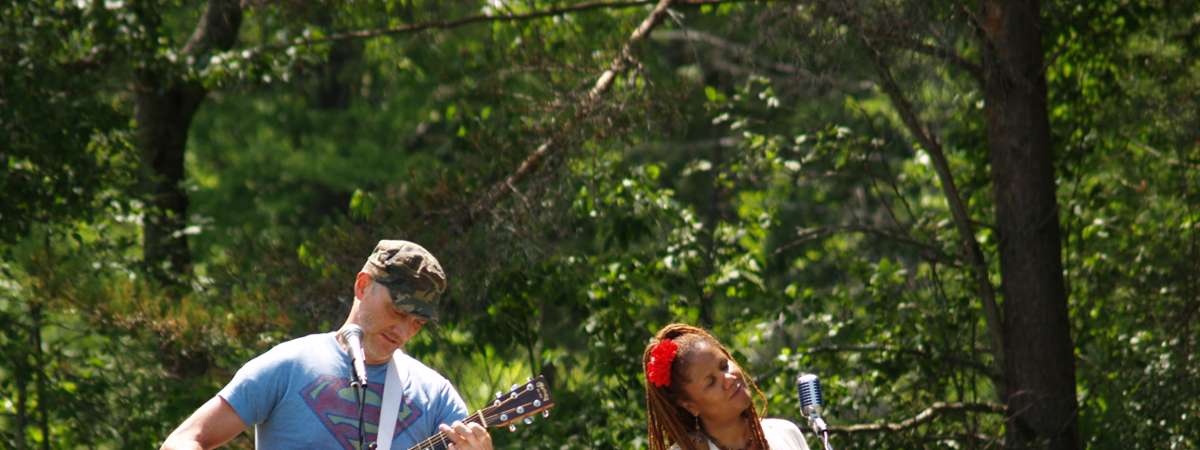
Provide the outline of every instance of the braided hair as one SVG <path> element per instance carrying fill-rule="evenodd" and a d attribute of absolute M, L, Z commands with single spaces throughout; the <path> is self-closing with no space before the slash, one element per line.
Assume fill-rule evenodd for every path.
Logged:
<path fill-rule="evenodd" d="M 707 450 L 698 418 L 680 405 L 685 395 L 680 382 L 672 382 L 663 387 L 651 382 L 648 373 L 645 387 L 648 425 L 649 450 L 667 450 L 673 443 L 683 450 Z M 671 340 L 678 348 L 676 355 L 670 366 L 670 380 L 682 380 L 692 351 L 697 343 L 704 342 L 718 349 L 730 361 L 736 364 L 727 349 L 708 332 L 701 328 L 679 323 L 668 325 L 659 330 L 644 351 L 643 369 L 649 371 L 653 351 L 661 342 Z M 743 371 L 743 382 L 757 395 L 761 408 L 753 402 L 742 415 L 750 426 L 756 448 L 767 450 L 768 446 L 760 421 L 760 416 L 766 414 L 766 398 L 750 376 Z"/>

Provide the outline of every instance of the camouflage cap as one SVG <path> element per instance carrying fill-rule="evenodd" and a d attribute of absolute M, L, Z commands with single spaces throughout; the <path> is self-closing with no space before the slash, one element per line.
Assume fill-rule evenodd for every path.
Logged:
<path fill-rule="evenodd" d="M 395 307 L 402 311 L 420 316 L 428 320 L 437 320 L 437 304 L 447 285 L 446 277 L 440 264 L 432 254 L 418 244 L 400 240 L 381 240 L 376 246 L 362 270 L 376 281 L 389 289 Z"/>

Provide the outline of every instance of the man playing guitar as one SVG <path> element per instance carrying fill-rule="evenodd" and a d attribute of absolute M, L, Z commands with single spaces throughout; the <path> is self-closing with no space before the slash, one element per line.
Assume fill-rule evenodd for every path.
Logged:
<path fill-rule="evenodd" d="M 402 389 L 390 448 L 403 450 L 429 442 L 432 437 L 459 450 L 491 450 L 493 446 L 486 425 L 468 420 L 466 405 L 450 382 L 432 369 L 399 351 L 430 320 L 435 320 L 437 302 L 446 287 L 446 278 L 438 261 L 423 247 L 408 241 L 381 240 L 354 281 L 354 301 L 343 328 L 359 326 L 367 376 L 367 390 L 360 400 L 351 378 L 353 362 L 346 338 L 336 332 L 314 334 L 282 343 L 244 365 L 224 388 L 187 418 L 164 442 L 162 449 L 211 449 L 226 443 L 253 425 L 257 448 L 320 448 L 365 449 L 377 439 L 386 379 L 396 383 Z"/>

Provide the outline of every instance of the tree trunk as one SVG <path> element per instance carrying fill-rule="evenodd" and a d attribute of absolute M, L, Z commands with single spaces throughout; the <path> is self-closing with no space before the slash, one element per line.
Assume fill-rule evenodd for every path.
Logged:
<path fill-rule="evenodd" d="M 1007 384 L 1008 422 L 1006 432 L 1006 448 L 1079 449 L 1073 348 L 1063 276 L 1060 235 L 1048 114 L 1038 0 L 983 0 L 981 19 L 988 141 L 996 209 L 1002 281 L 1005 355 L 1004 371 Z"/>
<path fill-rule="evenodd" d="M 29 373 L 28 356 L 22 351 L 15 351 L 13 357 L 14 367 L 13 367 L 17 393 L 15 436 L 16 449 L 23 450 L 26 448 L 26 429 L 28 421 L 28 412 L 27 408 L 28 402 L 28 381 Z M 18 332 L 13 333 L 14 341 L 21 343 L 23 338 L 19 330 L 24 327 L 18 324 L 17 328 Z"/>
<path fill-rule="evenodd" d="M 42 350 L 42 338 L 41 329 L 43 325 L 42 316 L 42 304 L 36 300 L 30 304 L 32 325 L 31 330 L 32 334 L 33 368 L 33 374 L 35 378 L 35 390 L 37 398 L 38 418 L 37 424 L 42 438 L 40 447 L 44 450 L 50 450 L 51 437 L 48 417 L 53 406 L 53 402 L 47 397 L 47 375 L 45 371 L 45 359 Z"/>
<path fill-rule="evenodd" d="M 144 167 L 143 192 L 147 209 L 143 226 L 143 259 L 152 276 L 167 284 L 178 284 L 184 281 L 190 272 L 191 260 L 185 233 L 188 210 L 188 197 L 182 186 L 185 177 L 184 160 L 188 129 L 195 112 L 206 93 L 203 88 L 181 80 L 162 80 L 158 73 L 142 74 L 137 88 L 136 103 L 137 137 Z"/>
<path fill-rule="evenodd" d="M 716 296 L 716 286 L 707 287 L 706 280 L 717 273 L 719 265 L 718 232 L 722 217 L 721 211 L 722 193 L 721 177 L 724 161 L 723 145 L 713 145 L 710 183 L 709 202 L 704 210 L 703 229 L 701 236 L 704 248 L 705 269 L 702 276 L 697 281 L 699 296 L 698 321 L 701 327 L 711 329 L 715 324 L 714 300 Z"/>
<path fill-rule="evenodd" d="M 354 40 L 340 40 L 332 43 L 325 60 L 315 68 L 315 86 L 311 89 L 312 104 L 319 110 L 347 110 L 360 85 L 361 69 L 365 45 L 362 40 Z M 315 9 L 311 20 L 328 33 L 336 33 L 334 13 L 331 9 L 321 7 Z"/>
<path fill-rule="evenodd" d="M 363 46 L 361 41 L 339 41 L 332 44 L 327 59 L 317 68 L 316 85 L 314 92 L 315 99 L 314 103 L 317 109 L 326 110 L 345 110 L 349 108 L 352 99 L 358 86 L 358 66 L 362 61 Z"/>
<path fill-rule="evenodd" d="M 140 148 L 144 170 L 142 186 L 147 208 L 143 229 L 143 260 L 153 277 L 166 284 L 179 285 L 190 275 L 191 257 L 184 231 L 187 222 L 188 198 L 182 184 L 185 177 L 184 160 L 188 132 L 193 116 L 208 92 L 195 80 L 186 80 L 166 70 L 145 69 L 138 72 L 135 91 L 136 98 L 137 142 Z M 193 56 L 198 61 L 206 61 L 210 51 L 230 49 L 236 41 L 242 17 L 240 6 L 237 0 L 210 0 L 196 28 L 181 52 L 184 56 Z"/>

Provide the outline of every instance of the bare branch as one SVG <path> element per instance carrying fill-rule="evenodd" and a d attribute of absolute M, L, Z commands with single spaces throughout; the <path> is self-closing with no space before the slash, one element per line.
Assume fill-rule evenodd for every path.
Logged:
<path fill-rule="evenodd" d="M 951 49 L 932 45 L 909 39 L 899 42 L 899 47 L 919 53 L 943 59 L 951 64 L 959 67 L 968 73 L 974 79 L 981 84 L 984 82 L 984 77 L 982 67 L 978 64 L 969 61 Z"/>
<path fill-rule="evenodd" d="M 957 267 L 961 267 L 961 263 L 956 257 L 947 254 L 935 245 L 915 239 L 909 236 L 878 228 L 864 225 L 842 225 L 829 227 L 821 227 L 802 231 L 795 240 L 779 246 L 772 254 L 775 255 L 799 245 L 827 236 L 843 232 L 860 233 L 874 236 L 914 247 L 924 251 L 923 256 L 931 260 Z"/>
<path fill-rule="evenodd" d="M 987 322 L 993 351 L 997 367 L 1003 367 L 1003 343 L 1001 314 L 995 299 L 995 291 L 988 277 L 988 268 L 979 244 L 975 237 L 973 226 L 957 188 L 946 157 L 940 143 L 918 118 L 912 105 L 904 94 L 891 74 L 880 50 L 864 35 L 859 35 L 866 45 L 880 75 L 883 89 L 887 93 L 910 132 L 929 153 L 949 206 L 975 280 L 977 293 L 983 301 L 985 318 Z M 992 377 L 999 387 L 1001 379 L 998 374 Z"/>
<path fill-rule="evenodd" d="M 595 1 L 519 14 L 495 15 L 482 14 L 456 19 L 424 22 L 377 29 L 346 31 L 332 34 L 318 38 L 300 38 L 293 42 L 263 45 L 246 50 L 252 54 L 289 48 L 356 39 L 367 39 L 384 36 L 404 34 L 436 29 L 445 30 L 474 24 L 500 22 L 518 22 L 565 15 L 596 10 L 613 10 L 640 7 L 657 3 L 652 0 L 629 0 L 625 1 Z M 683 0 L 674 3 L 688 5 L 710 5 L 741 2 L 747 0 Z"/>
<path fill-rule="evenodd" d="M 753 49 L 745 45 L 727 40 L 718 36 L 696 30 L 679 31 L 673 30 L 662 30 L 654 33 L 654 38 L 672 41 L 684 41 L 704 44 L 731 56 L 738 64 L 719 57 L 708 62 L 727 72 L 738 75 L 752 74 L 752 68 L 763 68 L 782 75 L 774 78 L 786 79 L 788 78 L 815 84 L 832 86 L 845 90 L 863 89 L 871 86 L 870 82 L 849 82 L 831 77 L 814 73 L 806 68 L 777 62 L 768 62 L 759 57 Z"/>
<path fill-rule="evenodd" d="M 200 55 L 212 50 L 225 50 L 231 48 L 237 39 L 242 17 L 241 6 L 237 0 L 213 0 L 208 2 L 207 6 L 196 28 L 180 53 L 188 55 Z"/>
<path fill-rule="evenodd" d="M 997 369 L 1004 366 L 1003 320 L 996 300 L 995 289 L 988 277 L 988 267 L 979 244 L 975 237 L 972 221 L 958 191 L 945 154 L 939 141 L 920 120 L 913 106 L 892 76 L 882 48 L 874 39 L 876 35 L 867 31 L 852 11 L 831 8 L 830 13 L 845 25 L 851 28 L 863 43 L 880 76 L 881 86 L 892 102 L 909 132 L 929 153 L 963 245 L 963 250 L 975 281 L 977 294 L 981 298 L 990 339 L 991 348 Z M 1005 392 L 1003 379 L 998 370 L 994 370 L 991 378 L 998 394 Z"/>
<path fill-rule="evenodd" d="M 870 424 L 861 424 L 845 426 L 828 426 L 830 433 L 837 434 L 898 432 L 913 428 L 932 421 L 942 415 L 950 413 L 963 413 L 968 412 L 998 414 L 1006 414 L 1006 409 L 1005 405 L 994 403 L 937 402 L 913 417 L 895 423 L 881 422 Z"/>
<path fill-rule="evenodd" d="M 516 171 L 491 187 L 472 205 L 465 219 L 467 225 L 477 219 L 481 213 L 489 209 L 513 190 L 515 186 L 539 168 L 544 160 L 552 154 L 563 150 L 562 142 L 564 134 L 592 113 L 600 103 L 602 96 L 611 86 L 616 76 L 628 70 L 633 59 L 633 48 L 646 38 L 651 30 L 660 23 L 666 15 L 668 7 L 672 4 L 672 0 L 660 0 L 653 10 L 638 26 L 608 68 L 599 77 L 595 84 L 581 102 L 574 117 L 560 128 L 558 132 L 548 138 L 520 164 Z"/>
<path fill-rule="evenodd" d="M 742 61 L 753 62 L 759 66 L 769 68 L 778 72 L 793 75 L 798 75 L 807 78 L 816 78 L 816 75 L 804 68 L 780 63 L 769 63 L 759 60 L 752 49 L 744 45 L 730 41 L 703 31 L 693 30 L 682 31 L 668 30 L 662 30 L 654 34 L 655 38 L 660 38 L 670 40 L 681 40 L 702 43 L 729 53 L 737 59 Z"/>
<path fill-rule="evenodd" d="M 841 2 L 826 1 L 816 3 L 842 23 L 853 28 L 862 39 L 869 39 L 877 50 L 884 47 L 909 51 L 941 59 L 953 66 L 962 69 L 976 81 L 982 84 L 984 80 L 983 66 L 969 60 L 951 48 L 930 44 L 920 40 L 907 33 L 903 27 L 895 27 L 890 24 L 883 25 L 862 19 L 857 12 Z M 968 20 L 972 25 L 976 25 L 975 19 L 969 10 L 964 7 Z"/>
<path fill-rule="evenodd" d="M 890 352 L 909 355 L 929 360 L 940 359 L 955 365 L 972 369 L 984 374 L 990 375 L 990 368 L 977 361 L 945 355 L 935 355 L 926 351 L 911 348 L 891 347 L 881 345 L 871 344 L 870 345 L 848 346 L 826 345 L 811 347 L 805 350 L 805 353 L 815 354 L 820 353 L 857 353 Z"/>

